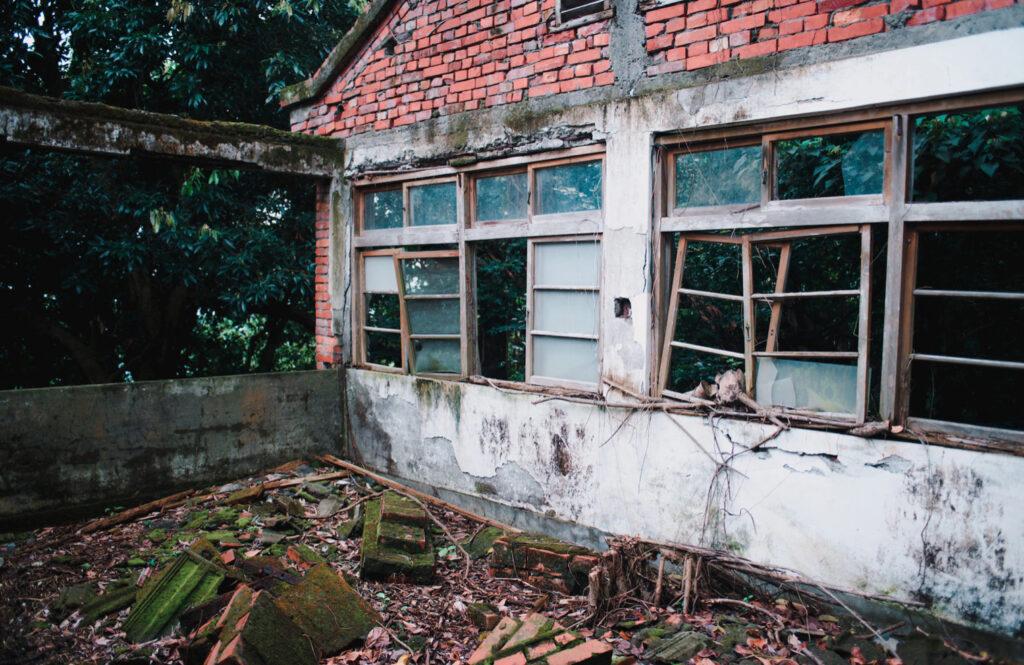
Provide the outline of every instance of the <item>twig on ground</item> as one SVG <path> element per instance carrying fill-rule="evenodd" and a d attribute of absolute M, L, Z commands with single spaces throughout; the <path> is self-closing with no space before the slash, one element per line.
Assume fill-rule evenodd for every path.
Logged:
<path fill-rule="evenodd" d="M 703 601 L 709 605 L 730 605 L 739 606 L 744 608 L 762 613 L 770 617 L 781 626 L 785 625 L 784 618 L 772 611 L 741 600 L 724 598 L 716 598 Z"/>

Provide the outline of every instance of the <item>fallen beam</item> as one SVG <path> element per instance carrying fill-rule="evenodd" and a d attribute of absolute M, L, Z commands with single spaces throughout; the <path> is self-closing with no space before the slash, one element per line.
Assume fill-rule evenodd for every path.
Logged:
<path fill-rule="evenodd" d="M 218 121 L 199 121 L 179 116 L 27 94 L 7 87 L 0 87 L 0 143 L 106 156 L 154 155 L 194 163 L 315 177 L 329 178 L 339 171 L 343 162 L 343 144 L 340 140 L 293 133 L 261 125 Z"/>

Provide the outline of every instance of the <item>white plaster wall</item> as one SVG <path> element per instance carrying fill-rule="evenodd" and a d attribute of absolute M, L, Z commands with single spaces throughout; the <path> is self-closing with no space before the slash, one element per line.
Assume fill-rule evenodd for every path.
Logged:
<path fill-rule="evenodd" d="M 715 466 L 705 451 L 716 457 L 757 442 L 773 429 L 759 424 L 719 420 L 713 428 L 703 418 L 644 413 L 558 401 L 536 404 L 537 395 L 512 394 L 484 386 L 440 382 L 361 370 L 348 371 L 353 443 L 365 463 L 395 476 L 512 505 L 613 533 L 727 549 L 758 562 L 790 568 L 810 578 L 843 588 L 905 600 L 930 600 L 939 615 L 1015 634 L 1024 626 L 1024 518 L 1020 508 L 1019 478 L 1024 474 L 1024 458 L 796 429 L 785 432 L 759 452 L 743 454 L 732 460 L 733 470 L 713 480 Z"/>

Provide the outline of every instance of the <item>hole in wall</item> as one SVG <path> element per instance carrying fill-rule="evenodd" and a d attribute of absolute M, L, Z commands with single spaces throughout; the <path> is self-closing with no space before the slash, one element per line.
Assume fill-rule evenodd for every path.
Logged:
<path fill-rule="evenodd" d="M 629 298 L 621 297 L 616 297 L 614 300 L 614 314 L 616 318 L 628 319 L 631 318 L 631 302 Z"/>

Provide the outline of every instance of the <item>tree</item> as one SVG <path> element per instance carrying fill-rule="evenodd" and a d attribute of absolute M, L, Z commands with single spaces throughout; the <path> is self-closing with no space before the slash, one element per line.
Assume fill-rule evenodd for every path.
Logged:
<path fill-rule="evenodd" d="M 6 387 L 173 377 L 311 366 L 313 347 L 313 182 L 197 167 L 155 160 L 125 159 L 109 160 L 23 150 L 0 153 L 0 200 L 5 251 L 0 259 L 0 286 L 7 319 L 0 359 L 6 366 Z M 17 0 L 0 7 L 0 83 L 33 92 L 206 119 L 224 119 L 287 127 L 287 115 L 277 105 L 276 92 L 315 69 L 358 15 L 358 4 L 317 0 L 230 0 L 212 3 L 159 0 Z"/>

